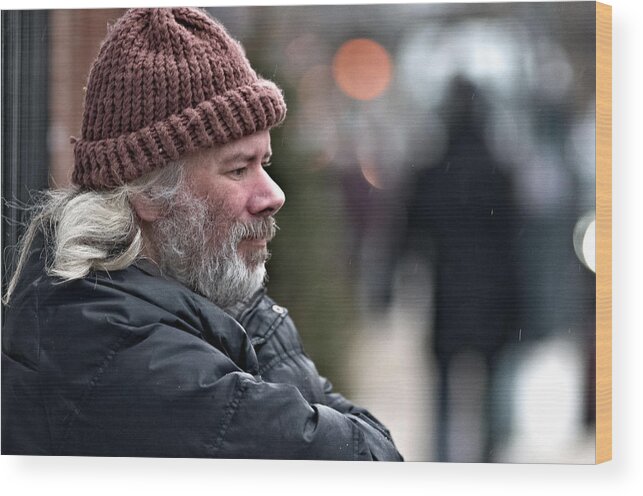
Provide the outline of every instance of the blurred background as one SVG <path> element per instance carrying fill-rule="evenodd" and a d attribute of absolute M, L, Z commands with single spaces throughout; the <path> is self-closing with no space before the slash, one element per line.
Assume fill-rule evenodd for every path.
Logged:
<path fill-rule="evenodd" d="M 244 46 L 256 71 L 284 88 L 289 118 L 273 135 L 274 166 L 269 171 L 286 192 L 287 202 L 277 218 L 281 229 L 273 244 L 268 286 L 273 297 L 290 311 L 317 366 L 345 396 L 366 407 L 388 426 L 407 461 L 594 463 L 595 301 L 595 4 L 591 2 L 538 3 L 293 6 L 208 8 Z M 118 9 L 2 11 L 2 108 L 3 288 L 10 273 L 24 213 L 12 206 L 29 202 L 34 190 L 68 186 L 73 162 L 71 136 L 79 136 L 85 80 L 108 26 L 125 11 Z"/>

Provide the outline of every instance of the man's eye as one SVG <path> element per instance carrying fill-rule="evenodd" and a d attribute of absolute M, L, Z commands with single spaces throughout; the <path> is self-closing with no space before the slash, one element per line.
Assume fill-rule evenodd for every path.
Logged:
<path fill-rule="evenodd" d="M 271 166 L 273 162 L 269 161 L 268 162 L 262 163 L 262 167 L 267 168 Z"/>
<path fill-rule="evenodd" d="M 230 175 L 235 178 L 239 178 L 243 177 L 246 173 L 247 172 L 247 168 L 246 167 L 242 167 L 233 170 L 229 172 Z"/>

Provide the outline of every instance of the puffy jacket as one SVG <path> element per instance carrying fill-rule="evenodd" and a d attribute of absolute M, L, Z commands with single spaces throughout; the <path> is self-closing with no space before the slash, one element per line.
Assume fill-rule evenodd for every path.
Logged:
<path fill-rule="evenodd" d="M 319 376 L 312 361 L 305 354 L 289 313 L 262 292 L 234 318 L 172 279 L 163 277 L 152 264 L 140 263 L 118 272 L 94 272 L 84 279 L 63 283 L 44 274 L 41 254 L 35 251 L 7 309 L 2 341 L 2 454 L 307 459 L 365 460 L 402 460 L 386 428 L 368 413 L 332 391 L 331 383 Z"/>

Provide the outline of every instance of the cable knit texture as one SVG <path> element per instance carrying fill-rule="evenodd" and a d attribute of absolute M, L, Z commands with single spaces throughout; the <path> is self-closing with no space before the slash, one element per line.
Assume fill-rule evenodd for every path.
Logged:
<path fill-rule="evenodd" d="M 72 179 L 75 184 L 88 189 L 110 189 L 131 181 L 192 151 L 225 143 L 279 125 L 285 117 L 286 107 L 281 91 L 274 83 L 259 77 L 251 67 L 240 44 L 231 38 L 223 26 L 198 9 L 190 8 L 132 9 L 119 19 L 109 32 L 90 71 L 87 87 L 81 136 L 74 144 L 75 164 Z"/>

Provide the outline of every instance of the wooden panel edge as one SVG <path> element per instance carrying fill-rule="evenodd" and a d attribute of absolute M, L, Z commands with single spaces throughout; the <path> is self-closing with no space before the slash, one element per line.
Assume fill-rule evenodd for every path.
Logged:
<path fill-rule="evenodd" d="M 612 256 L 612 129 L 612 6 L 596 2 L 596 205 L 596 454 L 595 463 L 601 463 L 612 459 L 612 266 L 611 262 Z"/>

